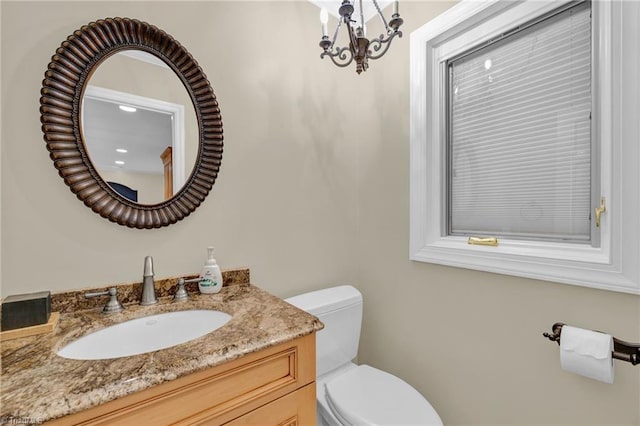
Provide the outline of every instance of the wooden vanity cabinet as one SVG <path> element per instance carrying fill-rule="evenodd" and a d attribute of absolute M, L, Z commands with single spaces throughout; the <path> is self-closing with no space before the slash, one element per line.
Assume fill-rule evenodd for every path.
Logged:
<path fill-rule="evenodd" d="M 46 423 L 53 425 L 164 425 L 168 424 L 187 425 L 300 425 L 316 425 L 315 358 L 315 333 L 241 357 L 212 368 L 185 376 L 83 411 Z"/>

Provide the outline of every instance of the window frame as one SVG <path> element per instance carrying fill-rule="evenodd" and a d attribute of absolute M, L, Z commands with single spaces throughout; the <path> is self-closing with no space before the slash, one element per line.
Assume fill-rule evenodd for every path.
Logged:
<path fill-rule="evenodd" d="M 593 136 L 597 139 L 600 194 L 595 199 L 605 198 L 607 211 L 602 216 L 598 247 L 570 243 L 504 239 L 495 247 L 468 245 L 466 237 L 447 235 L 446 152 L 446 121 L 442 115 L 446 107 L 446 60 L 477 45 L 571 2 L 563 0 L 550 2 L 494 0 L 482 1 L 464 0 L 412 33 L 410 43 L 410 260 L 439 264 L 636 294 L 640 294 L 640 200 L 638 163 L 640 159 L 637 136 L 640 127 L 632 117 L 640 112 L 637 97 L 639 86 L 627 68 L 638 68 L 640 57 L 631 40 L 640 35 L 640 31 L 629 19 L 640 16 L 640 8 L 631 2 L 592 1 L 593 43 Z"/>

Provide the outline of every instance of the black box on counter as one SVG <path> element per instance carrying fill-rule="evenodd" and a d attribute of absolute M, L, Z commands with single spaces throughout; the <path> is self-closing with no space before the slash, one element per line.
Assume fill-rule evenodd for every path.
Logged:
<path fill-rule="evenodd" d="M 12 295 L 5 298 L 2 303 L 1 310 L 1 325 L 0 329 L 3 331 L 10 330 L 47 323 L 51 314 L 51 295 L 50 291 L 43 291 L 29 294 Z"/>

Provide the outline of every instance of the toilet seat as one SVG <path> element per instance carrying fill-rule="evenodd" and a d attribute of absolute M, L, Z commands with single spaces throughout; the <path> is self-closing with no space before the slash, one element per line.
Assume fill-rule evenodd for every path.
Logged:
<path fill-rule="evenodd" d="M 395 376 L 367 365 L 360 365 L 333 379 L 325 384 L 325 392 L 328 404 L 338 419 L 347 425 L 442 425 L 442 421 L 431 405 L 423 396 L 407 383 Z"/>

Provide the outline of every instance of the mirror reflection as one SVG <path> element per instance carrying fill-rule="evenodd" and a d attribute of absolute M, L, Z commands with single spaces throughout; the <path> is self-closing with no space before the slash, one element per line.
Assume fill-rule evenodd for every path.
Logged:
<path fill-rule="evenodd" d="M 134 202 L 148 205 L 157 204 L 169 199 L 180 190 L 193 170 L 198 152 L 198 129 L 196 115 L 188 93 L 177 75 L 160 59 L 146 52 L 135 50 L 126 50 L 110 57 L 100 64 L 89 80 L 82 99 L 81 123 L 84 143 L 91 161 L 102 177 L 116 192 Z"/>

